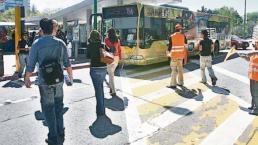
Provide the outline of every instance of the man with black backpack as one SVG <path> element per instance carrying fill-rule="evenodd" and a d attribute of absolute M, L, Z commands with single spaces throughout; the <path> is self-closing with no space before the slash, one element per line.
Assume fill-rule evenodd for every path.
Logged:
<path fill-rule="evenodd" d="M 73 78 L 72 74 L 72 70 L 70 62 L 68 58 L 67 50 L 66 46 L 63 41 L 53 36 L 52 37 L 53 29 L 53 25 L 52 20 L 46 19 L 48 18 L 43 18 L 40 22 L 40 26 L 43 31 L 43 36 L 35 41 L 32 46 L 29 55 L 29 59 L 26 72 L 25 83 L 26 87 L 30 88 L 31 84 L 30 77 L 35 68 L 36 63 L 39 63 L 39 71 L 38 75 L 39 79 L 38 85 L 40 90 L 42 113 L 43 111 L 49 130 L 48 137 L 45 141 L 50 145 L 59 145 L 63 143 L 64 139 L 64 133 L 63 110 L 63 84 L 64 78 L 63 71 L 63 67 L 65 67 L 71 81 Z"/>

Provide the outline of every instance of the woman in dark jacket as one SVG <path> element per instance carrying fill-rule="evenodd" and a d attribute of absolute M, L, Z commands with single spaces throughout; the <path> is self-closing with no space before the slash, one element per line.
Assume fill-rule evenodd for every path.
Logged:
<path fill-rule="evenodd" d="M 90 60 L 90 75 L 94 86 L 97 103 L 96 110 L 97 116 L 105 115 L 104 98 L 104 93 L 103 82 L 104 82 L 107 71 L 107 69 L 106 64 L 101 62 L 100 59 L 100 50 L 104 48 L 104 46 L 101 42 L 101 37 L 99 33 L 99 32 L 94 30 L 94 31 L 91 32 L 90 37 L 88 41 L 89 43 L 87 51 L 87 55 Z"/>

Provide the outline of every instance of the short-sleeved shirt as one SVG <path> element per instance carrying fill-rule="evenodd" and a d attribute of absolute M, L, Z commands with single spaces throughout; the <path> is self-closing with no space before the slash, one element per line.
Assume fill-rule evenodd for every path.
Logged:
<path fill-rule="evenodd" d="M 120 59 L 122 59 L 121 46 L 120 41 L 119 39 L 117 43 L 116 41 L 113 45 L 112 43 L 109 38 L 105 38 L 104 42 L 106 46 L 108 46 L 110 48 L 113 46 L 116 48 L 116 52 L 112 55 L 117 56 L 119 56 Z"/>
<path fill-rule="evenodd" d="M 71 64 L 68 58 L 67 48 L 64 42 L 61 40 L 53 36 L 42 36 L 42 37 L 36 40 L 35 41 L 32 46 L 29 55 L 29 59 L 26 72 L 33 72 L 35 68 L 36 63 L 39 63 L 39 66 L 42 66 L 43 62 L 47 60 L 59 60 L 60 64 L 61 64 L 66 68 L 71 66 Z M 46 85 L 44 78 L 43 80 L 41 69 L 39 69 L 39 85 Z M 63 58 L 61 57 L 62 51 L 63 49 Z"/>
<path fill-rule="evenodd" d="M 212 45 L 213 43 L 211 39 L 205 38 L 205 39 L 200 41 L 200 46 L 202 46 L 202 51 L 200 53 L 201 56 L 210 56 L 212 53 Z"/>

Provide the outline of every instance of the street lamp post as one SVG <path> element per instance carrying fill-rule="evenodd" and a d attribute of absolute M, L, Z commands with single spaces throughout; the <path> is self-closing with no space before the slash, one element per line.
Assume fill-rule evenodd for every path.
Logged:
<path fill-rule="evenodd" d="M 244 11 L 244 34 L 246 31 L 246 22 L 247 18 L 246 11 L 246 0 L 245 0 Z"/>
<path fill-rule="evenodd" d="M 97 15 L 94 15 L 94 30 L 97 30 Z M 94 0 L 94 14 L 97 14 L 97 0 Z"/>

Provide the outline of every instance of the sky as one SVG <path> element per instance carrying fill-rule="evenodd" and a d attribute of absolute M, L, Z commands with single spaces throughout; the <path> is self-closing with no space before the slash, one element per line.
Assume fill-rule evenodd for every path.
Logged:
<path fill-rule="evenodd" d="M 191 10 L 196 11 L 196 10 L 201 8 L 202 5 L 210 9 L 221 8 L 219 7 L 227 6 L 235 8 L 239 13 L 240 15 L 244 15 L 244 0 L 182 0 L 183 2 L 175 5 L 178 5 L 186 7 L 187 7 Z M 52 9 L 65 8 L 73 5 L 80 2 L 84 0 L 31 0 L 31 4 L 35 4 L 37 8 L 39 11 L 43 11 L 45 9 Z M 247 12 L 251 12 L 258 11 L 258 0 L 247 0 Z M 54 1 L 55 3 L 52 2 Z M 141 0 L 143 1 L 145 0 Z"/>
<path fill-rule="evenodd" d="M 50 9 L 53 10 L 51 9 L 65 8 L 71 6 L 80 2 L 84 0 L 30 0 L 31 5 L 33 5 L 34 4 L 38 10 L 42 12 L 43 11 L 46 9 Z"/>
<path fill-rule="evenodd" d="M 224 6 L 232 7 L 238 11 L 240 15 L 244 15 L 244 1 L 246 0 L 182 0 L 183 2 L 176 5 L 184 6 L 188 7 L 190 10 L 197 11 L 197 9 L 200 9 L 203 4 L 206 8 L 212 9 L 219 8 L 220 8 Z M 258 0 L 247 0 L 247 12 L 258 12 Z"/>

